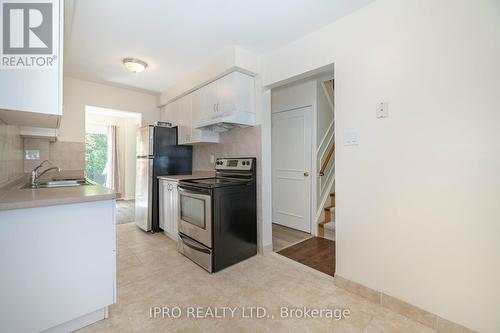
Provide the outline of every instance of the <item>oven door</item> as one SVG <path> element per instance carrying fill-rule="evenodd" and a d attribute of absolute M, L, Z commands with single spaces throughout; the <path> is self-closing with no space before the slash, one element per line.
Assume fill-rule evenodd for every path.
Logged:
<path fill-rule="evenodd" d="M 195 189 L 178 186 L 179 196 L 179 210 L 178 231 L 206 246 L 212 249 L 212 217 L 211 194 L 210 190 Z"/>

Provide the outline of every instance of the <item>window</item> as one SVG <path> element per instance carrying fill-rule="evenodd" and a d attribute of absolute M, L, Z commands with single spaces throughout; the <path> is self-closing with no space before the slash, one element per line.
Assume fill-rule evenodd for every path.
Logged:
<path fill-rule="evenodd" d="M 85 169 L 87 177 L 93 181 L 97 183 L 102 185 L 106 184 L 106 176 L 103 172 L 107 163 L 107 144 L 108 142 L 106 134 L 98 133 L 86 133 L 85 138 L 85 145 L 86 149 L 85 154 Z"/>

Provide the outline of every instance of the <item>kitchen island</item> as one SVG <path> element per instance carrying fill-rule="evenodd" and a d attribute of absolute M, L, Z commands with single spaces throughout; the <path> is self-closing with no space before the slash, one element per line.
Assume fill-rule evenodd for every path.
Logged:
<path fill-rule="evenodd" d="M 26 178 L 0 189 L 0 332 L 70 332 L 107 317 L 107 306 L 116 302 L 116 271 L 115 192 L 98 185 L 86 185 L 65 187 L 32 189 L 24 188 Z"/>

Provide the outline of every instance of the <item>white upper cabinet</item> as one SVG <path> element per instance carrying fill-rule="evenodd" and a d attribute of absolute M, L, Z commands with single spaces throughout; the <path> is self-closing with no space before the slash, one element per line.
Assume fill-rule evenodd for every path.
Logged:
<path fill-rule="evenodd" d="M 226 131 L 236 126 L 246 127 L 255 125 L 255 79 L 251 76 L 238 72 L 232 72 L 166 105 L 164 109 L 164 119 L 179 127 L 178 142 L 182 144 L 210 143 L 219 142 L 219 132 Z"/>
<path fill-rule="evenodd" d="M 194 127 L 210 129 L 217 131 L 223 131 L 238 126 L 246 127 L 255 125 L 255 82 L 254 77 L 235 71 L 215 81 L 200 89 L 204 90 L 205 100 L 206 104 L 198 118 L 193 120 Z"/>
<path fill-rule="evenodd" d="M 38 127 L 56 128 L 59 124 L 59 120 L 62 115 L 63 53 L 63 0 L 53 0 L 48 2 L 46 7 L 34 9 L 40 13 L 42 20 L 42 24 L 47 24 L 47 30 L 53 32 L 50 34 L 15 40 L 15 36 L 20 36 L 28 30 L 23 30 L 22 19 L 20 24 L 16 24 L 16 17 L 19 13 L 30 9 L 25 7 L 16 9 L 17 5 L 14 1 L 8 11 L 4 6 L 4 16 L 8 15 L 11 22 L 9 29 L 20 29 L 20 33 L 11 32 L 3 42 L 4 46 L 1 52 L 2 61 L 0 67 L 0 119 L 9 124 Z M 9 50 L 9 45 L 15 45 L 17 50 L 13 54 Z M 6 7 L 6 2 L 1 4 Z"/>
<path fill-rule="evenodd" d="M 166 105 L 164 111 L 164 116 L 165 120 L 172 123 L 173 125 L 178 127 L 178 144 L 187 145 L 201 143 L 219 143 L 219 134 L 209 131 L 196 129 L 193 125 L 193 118 L 197 116 L 197 110 L 201 110 L 196 106 L 199 101 L 194 93 L 182 97 Z"/>
<path fill-rule="evenodd" d="M 196 129 L 195 127 L 195 123 L 201 116 L 206 105 L 207 97 L 207 90 L 203 88 L 200 88 L 187 96 L 192 96 L 191 121 L 191 137 L 192 143 L 219 143 L 219 134 L 212 131 Z"/>
<path fill-rule="evenodd" d="M 178 144 L 192 144 L 191 135 L 191 128 L 192 130 L 191 121 L 191 112 L 192 108 L 191 101 L 192 100 L 191 95 L 186 95 L 175 102 L 178 103 L 178 115 L 176 124 L 178 127 Z"/>
<path fill-rule="evenodd" d="M 254 77 L 235 71 L 196 90 L 166 105 L 164 109 L 164 119 L 179 127 L 179 144 L 214 143 L 219 142 L 219 132 L 225 131 L 235 126 L 246 127 L 255 125 L 255 82 Z"/>

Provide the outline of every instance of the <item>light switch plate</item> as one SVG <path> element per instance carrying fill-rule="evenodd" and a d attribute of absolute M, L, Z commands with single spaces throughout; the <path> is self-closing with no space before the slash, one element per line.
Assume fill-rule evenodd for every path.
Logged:
<path fill-rule="evenodd" d="M 359 145 L 359 131 L 355 129 L 351 129 L 353 130 L 346 130 L 344 131 L 343 140 L 344 146 L 348 146 Z"/>
<path fill-rule="evenodd" d="M 38 150 L 25 150 L 25 159 L 28 160 L 39 160 L 40 158 L 40 151 Z"/>
<path fill-rule="evenodd" d="M 388 103 L 384 102 L 380 102 L 382 103 L 378 103 L 376 107 L 376 118 L 380 119 L 389 117 L 388 108 Z"/>
<path fill-rule="evenodd" d="M 210 162 L 211 164 L 215 163 L 215 159 L 214 155 L 210 155 Z"/>

